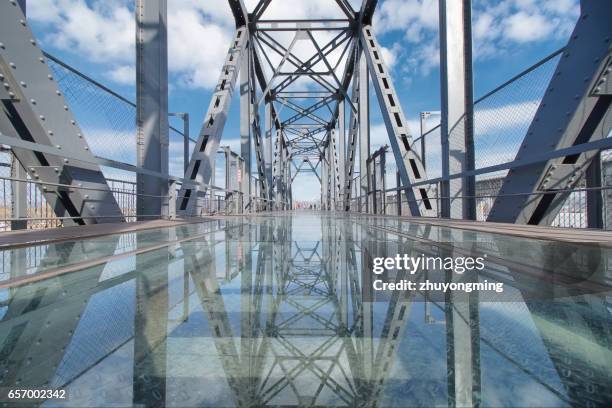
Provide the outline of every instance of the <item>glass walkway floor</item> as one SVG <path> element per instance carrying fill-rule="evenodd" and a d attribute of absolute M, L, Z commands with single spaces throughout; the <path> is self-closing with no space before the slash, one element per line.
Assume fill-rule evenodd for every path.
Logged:
<path fill-rule="evenodd" d="M 5 406 L 174 406 L 178 407 L 341 406 L 371 407 L 454 406 L 516 407 L 612 406 L 612 246 L 531 239 L 417 223 L 392 217 L 327 214 L 305 212 L 214 219 L 208 222 L 3 250 L 0 280 L 0 389 L 61 389 L 67 391 L 68 400 L 0 401 Z M 504 283 L 504 291 L 445 292 L 420 290 L 373 293 L 373 258 L 400 254 L 415 256 L 456 256 L 486 255 L 485 269 L 458 277 L 434 268 L 412 275 L 412 280 L 444 282 L 455 279 Z M 393 270 L 380 275 L 391 281 L 407 277 Z"/>

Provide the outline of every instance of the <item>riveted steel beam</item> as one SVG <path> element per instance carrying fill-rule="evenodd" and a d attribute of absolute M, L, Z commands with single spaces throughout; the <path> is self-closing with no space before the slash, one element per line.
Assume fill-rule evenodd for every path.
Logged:
<path fill-rule="evenodd" d="M 609 17 L 612 13 L 612 2 L 602 2 L 582 1 L 580 17 L 564 51 L 558 65 L 515 159 L 519 162 L 542 153 L 574 147 L 607 138 L 612 128 L 610 105 L 612 98 L 602 85 L 609 82 L 612 56 L 610 42 L 612 27 L 609 23 Z M 488 217 L 488 221 L 546 225 L 550 224 L 565 201 L 568 194 L 554 191 L 574 188 L 598 152 L 592 150 L 510 169 Z"/>
<path fill-rule="evenodd" d="M 400 106 L 400 102 L 394 87 L 387 67 L 383 60 L 382 52 L 370 25 L 365 25 L 361 31 L 360 41 L 363 48 L 374 87 L 377 96 L 397 167 L 404 187 L 410 187 L 405 189 L 409 208 L 412 216 L 435 216 L 436 212 L 434 208 L 436 204 L 430 197 L 428 190 L 423 187 L 410 188 L 413 182 L 418 182 L 427 178 L 420 157 L 411 149 L 412 139 L 407 121 Z"/>
<path fill-rule="evenodd" d="M 4 84 L 0 115 L 0 133 L 12 138 L 51 147 L 71 157 L 78 157 L 83 161 L 73 161 L 60 155 L 51 155 L 23 148 L 13 148 L 14 155 L 34 181 L 74 186 L 74 189 L 49 185 L 40 185 L 45 199 L 58 217 L 72 217 L 63 224 L 87 224 L 125 221 L 121 211 L 98 165 L 92 163 L 95 159 L 79 127 L 55 81 L 21 9 L 16 2 L 5 1 L 0 3 L 0 78 Z"/>
<path fill-rule="evenodd" d="M 215 164 L 215 156 L 218 149 L 229 110 L 235 84 L 237 80 L 241 64 L 247 49 L 248 33 L 246 27 L 240 27 L 235 33 L 223 66 L 221 74 L 212 96 L 210 104 L 186 173 L 185 179 L 192 180 L 206 185 L 210 184 Z M 188 186 L 181 186 L 178 197 L 178 213 L 182 215 L 199 215 L 198 202 L 200 192 L 198 187 Z M 259 129 L 257 121 L 252 121 L 254 140 Z"/>

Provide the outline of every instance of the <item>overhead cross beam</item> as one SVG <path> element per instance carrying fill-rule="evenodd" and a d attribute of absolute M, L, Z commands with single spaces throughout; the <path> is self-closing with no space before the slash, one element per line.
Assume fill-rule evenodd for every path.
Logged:
<path fill-rule="evenodd" d="M 294 19 L 272 20 L 264 17 L 273 0 L 259 0 L 250 15 L 241 0 L 229 0 L 237 28 L 245 31 L 248 64 L 256 81 L 249 81 L 247 91 L 251 103 L 247 104 L 245 95 L 242 107 L 250 106 L 247 121 L 251 126 L 241 125 L 243 152 L 248 155 L 250 143 L 255 145 L 255 157 L 262 196 L 273 201 L 289 189 L 283 182 L 289 183 L 304 169 L 300 167 L 293 177 L 287 177 L 288 169 L 281 162 L 285 160 L 302 160 L 322 156 L 324 177 L 320 178 L 333 191 L 333 202 L 347 203 L 350 199 L 357 135 L 363 152 L 369 152 L 369 104 L 366 97 L 370 72 L 377 88 L 392 83 L 388 73 L 381 77 L 372 66 L 366 67 L 366 58 L 369 65 L 382 63 L 378 45 L 370 46 L 363 37 L 363 30 L 371 21 L 376 1 L 365 0 L 359 10 L 354 10 L 347 0 L 334 0 L 342 17 L 301 20 Z M 420 159 L 398 144 L 410 139 L 404 124 L 398 128 L 388 127 L 390 138 L 402 175 L 413 215 L 428 214 L 431 205 L 425 189 L 409 187 L 425 176 L 424 168 L 419 167 Z M 396 93 L 392 92 L 395 105 L 381 103 L 389 96 L 379 97 L 384 117 L 392 118 L 399 113 L 404 123 Z M 362 90 L 349 95 L 350 81 L 357 81 L 356 69 L 366 69 L 359 80 Z M 341 105 L 351 111 L 347 144 L 343 108 L 341 113 Z M 313 49 L 310 55 L 296 52 L 297 44 L 302 41 Z M 329 40 L 322 41 L 317 37 L 319 29 L 332 33 Z M 260 103 L 265 103 L 266 120 L 259 120 Z M 276 155 L 270 153 L 274 138 L 276 134 Z M 270 169 L 273 163 L 275 169 L 273 178 Z M 373 41 L 367 33 L 369 43 Z M 257 84 L 261 92 L 255 90 Z"/>

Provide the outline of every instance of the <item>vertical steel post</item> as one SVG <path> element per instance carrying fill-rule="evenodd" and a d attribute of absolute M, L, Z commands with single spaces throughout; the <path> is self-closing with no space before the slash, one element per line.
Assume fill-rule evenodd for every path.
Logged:
<path fill-rule="evenodd" d="M 244 165 L 245 173 L 241 176 L 249 182 L 243 183 L 242 193 L 243 195 L 243 208 L 245 210 L 251 199 L 251 128 L 250 124 L 251 120 L 251 93 L 252 91 L 250 85 L 251 80 L 250 76 L 251 72 L 250 68 L 251 48 L 250 45 L 245 51 L 241 61 L 240 74 L 240 126 L 241 148 L 240 153 L 244 161 Z M 251 204 L 251 211 L 254 211 L 253 204 Z"/>
<path fill-rule="evenodd" d="M 27 229 L 27 182 L 11 181 L 11 218 L 23 218 L 23 220 L 15 220 L 11 221 L 11 230 Z M 14 155 L 13 156 L 11 166 L 11 177 L 22 180 L 27 179 L 27 173 L 26 171 Z"/>
<path fill-rule="evenodd" d="M 266 148 L 264 156 L 265 160 L 265 167 L 266 177 L 268 181 L 268 185 L 270 186 L 269 191 L 270 196 L 266 197 L 272 200 L 274 197 L 276 192 L 272 182 L 272 176 L 273 148 L 274 143 L 273 138 L 273 131 L 272 129 L 273 125 L 271 103 L 272 105 L 272 101 L 268 101 L 265 105 L 265 139 L 268 144 L 265 144 Z M 278 137 L 280 139 L 280 131 Z"/>
<path fill-rule="evenodd" d="M 11 218 L 22 218 L 27 219 L 27 183 L 23 182 L 13 181 L 11 183 L 11 195 L 12 201 L 11 214 Z M 14 154 L 12 155 L 11 172 L 11 177 L 23 180 L 27 179 L 27 173 Z M 11 230 L 27 229 L 27 220 L 20 220 L 18 221 L 11 221 Z M 24 15 L 27 16 L 26 11 L 26 0 L 19 0 L 18 3 Z"/>
<path fill-rule="evenodd" d="M 183 136 L 184 140 L 183 149 L 184 173 L 186 173 L 189 165 L 190 155 L 190 150 L 189 145 L 190 141 L 189 128 L 189 114 L 184 112 L 182 116 L 183 122 Z"/>
<path fill-rule="evenodd" d="M 339 208 L 343 211 L 346 205 L 345 200 L 346 196 L 343 192 L 347 175 L 346 160 L 346 143 L 345 120 L 345 103 L 344 99 L 340 99 L 338 107 L 338 132 L 337 137 L 339 141 L 338 150 L 339 183 L 340 189 L 338 192 L 339 204 Z"/>
<path fill-rule="evenodd" d="M 136 83 L 137 99 L 137 166 L 167 175 L 168 171 L 168 99 L 167 46 L 167 0 L 136 0 L 136 65 L 137 79 Z M 168 193 L 168 183 L 156 177 L 137 173 L 137 219 L 142 220 L 161 217 L 163 209 L 163 199 Z"/>
<path fill-rule="evenodd" d="M 471 18 L 471 0 L 440 0 L 439 8 L 440 40 L 441 114 L 442 176 L 473 170 L 474 166 L 472 59 Z M 441 191 L 441 213 L 443 217 L 452 218 L 475 219 L 475 177 L 472 176 L 443 181 Z"/>
<path fill-rule="evenodd" d="M 593 190 L 587 190 L 586 195 L 586 202 L 587 224 L 588 228 L 595 228 L 599 229 L 603 228 L 603 200 L 601 187 L 602 183 L 601 153 L 598 153 L 593 159 L 591 163 L 587 168 L 585 176 L 587 188 L 593 188 Z"/>
<path fill-rule="evenodd" d="M 368 212 L 368 203 L 367 194 L 368 190 L 367 165 L 367 161 L 370 154 L 370 133 L 369 110 L 369 88 L 368 79 L 369 73 L 365 53 L 361 53 L 359 60 L 359 98 L 358 105 L 359 127 L 359 134 L 360 140 L 359 144 L 360 156 L 360 196 L 365 196 L 365 200 L 361 200 L 365 208 L 359 208 L 359 212 Z"/>

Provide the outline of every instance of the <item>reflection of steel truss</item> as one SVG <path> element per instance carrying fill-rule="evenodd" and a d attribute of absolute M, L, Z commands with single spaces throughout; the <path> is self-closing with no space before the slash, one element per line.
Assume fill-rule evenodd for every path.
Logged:
<path fill-rule="evenodd" d="M 409 252 L 416 239 L 390 240 L 391 233 L 400 236 L 418 231 L 355 227 L 350 221 L 324 222 L 321 229 L 322 235 L 305 244 L 292 241 L 292 217 L 260 218 L 259 225 L 235 223 L 224 228 L 226 252 L 213 251 L 221 241 L 196 239 L 178 248 L 139 254 L 136 258 L 137 267 L 147 267 L 147 274 L 130 271 L 100 281 L 102 265 L 75 274 L 55 278 L 44 286 L 24 286 L 13 289 L 0 325 L 3 370 L 0 385 L 11 386 L 21 379 L 21 385 L 31 387 L 54 383 L 66 385 L 113 353 L 133 337 L 135 345 L 133 402 L 151 405 L 165 396 L 168 322 L 164 317 L 169 314 L 167 265 L 161 260 L 182 255 L 196 295 L 200 301 L 226 379 L 237 406 L 298 405 L 376 406 L 380 402 L 410 315 L 410 298 L 401 293 L 393 295 L 387 304 L 382 333 L 372 333 L 372 303 L 362 298 L 364 282 L 360 278 L 357 252 L 361 251 L 361 268 L 367 268 L 367 254 L 374 251 Z M 444 305 L 434 302 L 433 306 L 447 311 L 446 322 L 449 376 L 465 376 L 480 370 L 458 357 L 466 352 L 470 340 L 473 352 L 481 341 L 499 356 L 568 403 L 586 398 L 596 405 L 607 406 L 611 396 L 605 389 L 586 395 L 583 390 L 602 386 L 595 379 L 608 379 L 606 344 L 598 346 L 600 361 L 588 361 L 577 352 L 584 340 L 605 329 L 593 316 L 607 316 L 606 303 L 589 296 L 567 297 L 558 302 L 567 306 L 561 314 L 536 301 L 526 301 L 524 310 L 532 317 L 545 348 L 565 390 L 557 390 L 505 350 L 505 344 L 492 332 L 498 325 L 466 335 L 471 326 L 480 326 L 478 315 L 469 315 L 465 300 L 454 298 Z M 113 310 L 94 308 L 97 314 L 85 313 L 97 294 L 107 297 L 106 308 L 115 299 L 104 290 L 121 286 L 135 280 L 135 308 L 119 318 L 106 319 Z M 240 333 L 230 319 L 229 304 L 222 294 L 219 281 L 240 279 Z M 64 262 L 91 249 L 86 241 L 49 252 L 47 266 L 54 259 Z M 76 332 L 95 323 L 99 330 L 101 316 L 108 332 L 84 346 Z M 215 270 L 215 252 L 236 260 L 237 273 L 218 277 Z M 569 342 L 561 348 L 558 335 L 562 320 L 571 320 L 576 333 L 564 333 Z M 456 383 L 449 391 L 449 402 L 465 402 Z M 533 290 L 532 280 L 513 282 L 523 295 Z M 429 233 L 420 229 L 421 240 L 435 247 L 435 241 L 425 240 Z M 595 376 L 572 376 L 571 372 L 593 371 Z M 577 358 L 569 365 L 567 345 Z M 108 256 L 114 253 L 115 242 L 107 246 Z M 552 259 L 551 253 L 542 255 L 543 259 Z M 121 297 L 122 302 L 129 303 L 130 297 Z M 501 240 L 495 245 L 507 245 Z"/>

